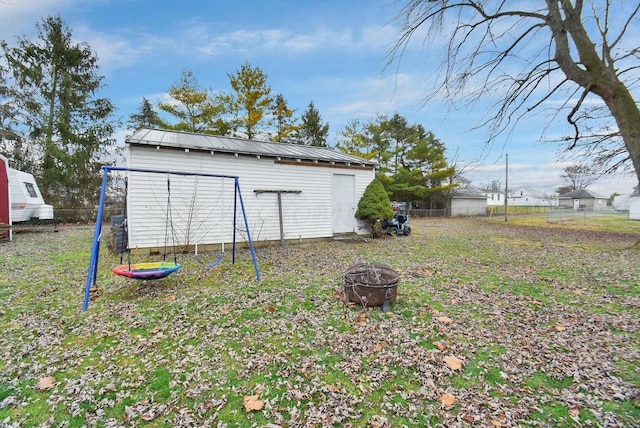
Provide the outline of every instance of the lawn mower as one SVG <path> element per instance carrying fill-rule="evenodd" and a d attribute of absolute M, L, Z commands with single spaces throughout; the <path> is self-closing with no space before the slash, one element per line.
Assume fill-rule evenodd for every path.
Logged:
<path fill-rule="evenodd" d="M 388 234 L 395 235 L 403 235 L 407 236 L 411 234 L 410 219 L 407 210 L 407 206 L 406 202 L 400 202 L 398 203 L 394 202 L 393 205 L 394 214 L 392 219 L 383 221 L 382 225 Z"/>

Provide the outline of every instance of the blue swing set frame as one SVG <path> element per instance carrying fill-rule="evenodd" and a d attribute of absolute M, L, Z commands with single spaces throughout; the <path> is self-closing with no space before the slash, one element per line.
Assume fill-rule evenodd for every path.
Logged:
<path fill-rule="evenodd" d="M 238 203 L 239 201 L 244 223 L 245 229 L 255 271 L 257 281 L 261 281 L 261 275 L 259 270 L 254 247 L 250 232 L 243 200 L 240 188 L 238 176 L 177 171 L 133 168 L 110 166 L 103 166 L 103 177 L 95 228 L 94 237 L 91 256 L 89 264 L 83 307 L 83 311 L 87 311 L 92 287 L 96 287 L 97 274 L 104 210 L 105 198 L 109 173 L 111 171 L 134 172 L 171 175 L 184 176 L 196 176 L 233 179 L 235 184 L 234 189 L 233 239 L 232 246 L 232 261 L 235 265 L 236 249 L 237 213 Z M 152 276 L 146 279 L 156 279 L 167 275 L 158 276 L 155 278 Z M 169 273 L 179 270 L 179 268 L 170 271 Z M 134 277 L 133 273 L 130 277 Z M 122 273 L 116 273 L 122 275 Z"/>

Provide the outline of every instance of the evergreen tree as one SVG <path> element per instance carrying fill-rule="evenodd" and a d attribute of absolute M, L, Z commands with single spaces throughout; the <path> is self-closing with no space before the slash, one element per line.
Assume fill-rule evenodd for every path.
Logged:
<path fill-rule="evenodd" d="M 307 109 L 301 118 L 302 122 L 297 133 L 297 142 L 301 144 L 313 146 L 327 147 L 327 140 L 329 129 L 329 124 L 323 124 L 319 111 L 315 107 L 313 101 L 311 101 Z"/>
<path fill-rule="evenodd" d="M 153 107 L 149 100 L 144 96 L 142 102 L 137 112 L 130 115 L 128 125 L 130 129 L 151 128 L 165 128 L 168 126 L 160 117 Z"/>
<path fill-rule="evenodd" d="M 389 119 L 382 117 L 380 119 L 381 132 L 384 134 L 384 138 L 388 143 L 390 150 L 389 156 L 392 164 L 390 165 L 392 173 L 397 175 L 399 167 L 404 166 L 403 163 L 407 152 L 415 140 L 416 134 L 414 129 L 408 125 L 407 119 L 396 113 L 393 117 Z"/>
<path fill-rule="evenodd" d="M 343 152 L 369 159 L 374 159 L 379 163 L 377 177 L 391 196 L 396 200 L 426 203 L 432 206 L 443 203 L 447 198 L 443 196 L 453 186 L 451 178 L 455 175 L 455 167 L 448 164 L 445 155 L 445 146 L 431 132 L 427 132 L 421 124 L 410 125 L 403 116 L 396 114 L 391 118 L 380 116 L 363 126 L 358 120 L 351 121 L 340 134 L 342 138 L 336 146 Z"/>
<path fill-rule="evenodd" d="M 36 26 L 38 31 L 37 42 L 19 36 L 16 47 L 12 47 L 4 40 L 1 45 L 9 74 L 13 81 L 12 95 L 29 143 L 35 145 L 37 149 L 39 170 L 34 171 L 39 178 L 40 186 L 46 200 L 55 205 L 74 208 L 92 206 L 96 203 L 100 186 L 100 168 L 103 160 L 115 143 L 112 137 L 115 125 L 112 119 L 114 107 L 109 99 L 95 97 L 102 85 L 103 77 L 98 74 L 99 70 L 97 59 L 87 43 L 72 43 L 72 33 L 59 16 L 49 16 Z"/>
<path fill-rule="evenodd" d="M 235 93 L 230 99 L 230 110 L 236 115 L 237 125 L 238 129 L 242 130 L 243 136 L 249 139 L 253 139 L 262 132 L 266 134 L 266 129 L 269 125 L 268 121 L 269 115 L 273 108 L 274 101 L 271 95 L 271 88 L 267 83 L 267 75 L 258 67 L 253 67 L 247 62 L 241 66 L 234 75 L 229 74 L 230 84 Z"/>
<path fill-rule="evenodd" d="M 230 130 L 229 124 L 222 119 L 226 111 L 224 94 L 215 94 L 212 89 L 206 89 L 202 88 L 193 72 L 188 70 L 182 72 L 180 80 L 172 85 L 168 94 L 177 102 L 163 102 L 159 104 L 159 109 L 178 119 L 177 123 L 164 125 L 169 129 L 173 129 L 181 131 L 223 135 L 227 135 Z"/>
<path fill-rule="evenodd" d="M 360 157 L 366 159 L 373 159 L 377 161 L 379 165 L 378 170 L 387 172 L 391 154 L 389 150 L 389 141 L 382 138 L 382 134 L 380 124 L 374 120 L 362 125 L 358 118 L 348 122 L 344 130 L 340 132 L 336 148 L 344 153 Z"/>
<path fill-rule="evenodd" d="M 275 119 L 276 129 L 276 135 L 271 139 L 276 142 L 290 142 L 292 137 L 292 136 L 299 127 L 295 124 L 295 120 L 293 116 L 296 111 L 288 108 L 287 103 L 282 94 L 277 94 L 274 100 L 274 111 L 273 115 Z"/>
<path fill-rule="evenodd" d="M 355 214 L 355 218 L 366 220 L 372 228 L 373 236 L 376 237 L 382 235 L 382 228 L 378 221 L 389 219 L 393 217 L 393 211 L 390 199 L 383 185 L 378 179 L 374 179 L 366 188 L 358 204 L 358 208 Z"/>
<path fill-rule="evenodd" d="M 432 207 L 439 205 L 446 199 L 442 195 L 451 189 L 452 183 L 447 179 L 455 174 L 455 168 L 448 165 L 445 155 L 445 146 L 436 138 L 432 132 L 427 132 L 421 124 L 408 125 L 407 119 L 396 113 L 391 119 L 381 118 L 382 139 L 388 141 L 390 150 L 388 158 L 392 161 L 386 171 L 392 177 L 392 183 L 386 188 L 395 199 L 419 202 L 426 202 Z"/>
<path fill-rule="evenodd" d="M 7 158 L 12 168 L 27 171 L 33 171 L 35 167 L 34 159 L 28 144 L 24 144 L 24 140 L 17 129 L 19 125 L 16 108 L 11 95 L 12 89 L 8 86 L 4 75 L 5 71 L 0 66 L 0 153 Z"/>

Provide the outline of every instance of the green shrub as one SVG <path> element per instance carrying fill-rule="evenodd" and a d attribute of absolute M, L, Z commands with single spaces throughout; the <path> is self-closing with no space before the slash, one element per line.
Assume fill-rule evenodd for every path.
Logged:
<path fill-rule="evenodd" d="M 376 178 L 366 188 L 358 204 L 358 208 L 355 214 L 356 218 L 368 221 L 369 225 L 371 226 L 374 237 L 377 237 L 376 229 L 382 229 L 375 227 L 379 220 L 385 220 L 393 217 L 393 211 L 389 197 L 381 182 Z"/>

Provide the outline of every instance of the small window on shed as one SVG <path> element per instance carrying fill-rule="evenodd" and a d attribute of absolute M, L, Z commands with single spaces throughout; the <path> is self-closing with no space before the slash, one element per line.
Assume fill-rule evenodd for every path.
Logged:
<path fill-rule="evenodd" d="M 25 187 L 30 197 L 35 198 L 37 198 L 38 197 L 35 187 L 32 183 L 24 182 Z"/>

